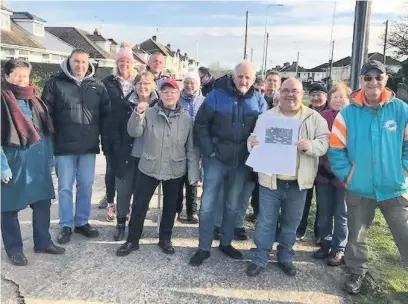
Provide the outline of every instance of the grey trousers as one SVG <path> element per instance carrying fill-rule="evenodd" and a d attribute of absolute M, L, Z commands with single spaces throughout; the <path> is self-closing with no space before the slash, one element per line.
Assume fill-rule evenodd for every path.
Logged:
<path fill-rule="evenodd" d="M 140 158 L 134 158 L 132 157 L 127 170 L 123 178 L 115 177 L 115 183 L 117 194 L 117 208 L 116 212 L 117 220 L 118 224 L 124 224 L 126 221 L 126 217 L 129 212 L 131 202 L 131 198 L 134 193 L 137 176 L 139 171 L 138 169 L 138 165 Z"/>
<path fill-rule="evenodd" d="M 408 193 L 402 196 L 388 200 L 379 202 L 375 200 L 364 198 L 348 191 L 346 197 L 346 201 L 348 209 L 348 218 L 349 238 L 344 257 L 346 265 L 352 273 L 361 275 L 366 273 L 368 268 L 367 264 L 368 258 L 367 232 L 374 218 L 376 207 L 380 209 L 389 227 L 396 245 L 400 253 L 402 263 L 408 266 Z"/>

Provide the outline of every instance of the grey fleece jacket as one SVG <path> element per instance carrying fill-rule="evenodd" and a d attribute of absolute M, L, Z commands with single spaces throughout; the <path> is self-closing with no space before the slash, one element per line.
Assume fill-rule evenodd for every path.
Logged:
<path fill-rule="evenodd" d="M 141 158 L 139 164 L 139 171 L 158 180 L 167 180 L 179 178 L 185 175 L 187 170 L 189 181 L 195 182 L 200 180 L 199 169 L 199 157 L 193 143 L 193 134 L 191 117 L 181 109 L 179 105 L 175 111 L 171 111 L 168 117 L 164 112 L 161 102 L 152 108 L 147 109 L 144 113 L 140 114 L 135 111 L 132 113 L 127 126 L 129 135 L 133 137 L 143 137 L 144 141 Z"/>

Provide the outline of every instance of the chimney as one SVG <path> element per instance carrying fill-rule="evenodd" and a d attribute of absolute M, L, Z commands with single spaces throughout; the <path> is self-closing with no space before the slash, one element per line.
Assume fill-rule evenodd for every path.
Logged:
<path fill-rule="evenodd" d="M 96 35 L 101 35 L 98 29 L 95 29 L 93 34 Z"/>
<path fill-rule="evenodd" d="M 152 40 L 156 42 L 157 41 L 157 37 L 158 36 L 154 35 L 152 36 Z"/>
<path fill-rule="evenodd" d="M 167 48 L 170 49 L 171 49 L 171 45 L 169 44 L 167 44 Z"/>
<path fill-rule="evenodd" d="M 185 54 L 184 52 L 184 56 L 187 58 L 188 57 L 186 52 Z"/>
<path fill-rule="evenodd" d="M 292 65 L 296 65 L 297 62 L 295 61 L 293 61 Z"/>
<path fill-rule="evenodd" d="M 285 62 L 284 65 L 284 67 L 286 67 L 290 65 L 290 63 L 289 62 Z"/>

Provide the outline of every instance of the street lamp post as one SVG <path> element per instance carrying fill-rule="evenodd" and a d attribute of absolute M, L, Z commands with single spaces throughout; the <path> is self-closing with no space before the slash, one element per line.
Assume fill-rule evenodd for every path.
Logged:
<path fill-rule="evenodd" d="M 268 12 L 269 8 L 274 6 L 279 7 L 285 6 L 282 4 L 271 4 L 267 6 L 266 13 L 266 17 L 264 35 L 263 53 L 262 64 L 262 75 L 265 75 L 266 69 L 265 57 L 267 49 L 266 51 L 267 30 L 268 22 Z"/>

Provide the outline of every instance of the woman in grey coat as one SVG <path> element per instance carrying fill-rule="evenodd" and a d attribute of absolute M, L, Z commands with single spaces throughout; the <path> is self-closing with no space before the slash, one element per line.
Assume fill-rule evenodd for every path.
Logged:
<path fill-rule="evenodd" d="M 187 170 L 189 182 L 195 185 L 199 180 L 198 155 L 193 143 L 192 119 L 179 105 L 180 92 L 177 83 L 170 79 L 163 82 L 160 89 L 160 99 L 156 107 L 150 108 L 147 102 L 140 102 L 128 122 L 128 133 L 133 137 L 143 137 L 144 141 L 141 158 L 138 167 L 140 172 L 136 181 L 135 193 L 132 206 L 132 210 L 127 241 L 118 248 L 116 254 L 120 256 L 124 256 L 139 248 L 139 240 L 142 234 L 144 222 L 150 201 L 157 186 L 162 182 L 163 188 L 163 211 L 159 233 L 159 247 L 167 254 L 173 254 L 174 250 L 171 239 L 178 202 L 178 193 Z"/>

